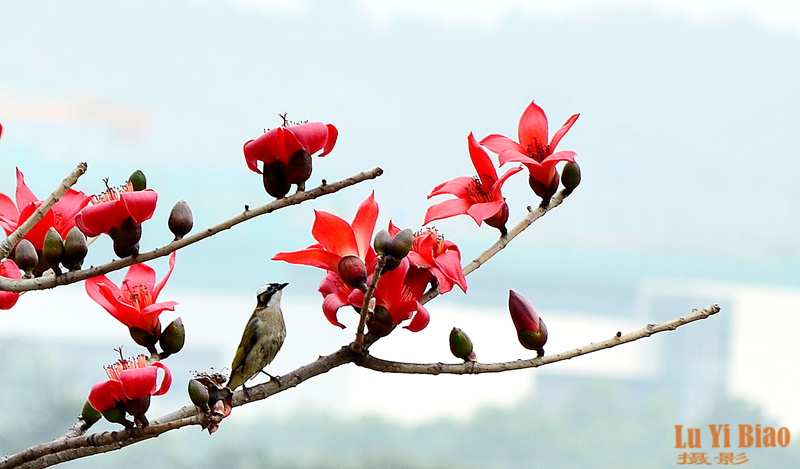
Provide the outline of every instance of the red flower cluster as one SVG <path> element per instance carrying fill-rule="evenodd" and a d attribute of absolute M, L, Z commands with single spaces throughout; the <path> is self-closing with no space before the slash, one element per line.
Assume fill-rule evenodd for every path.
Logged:
<path fill-rule="evenodd" d="M 156 192 L 151 189 L 147 189 L 140 191 L 133 191 L 133 185 L 129 182 L 119 189 L 111 188 L 105 193 L 92 197 L 92 205 L 82 210 L 76 218 L 76 224 L 83 233 L 90 237 L 98 236 L 103 233 L 107 234 L 114 228 L 120 228 L 126 220 L 131 219 L 134 225 L 138 225 L 151 218 L 155 210 L 158 196 Z"/>
<path fill-rule="evenodd" d="M 424 225 L 435 220 L 463 214 L 471 216 L 479 226 L 484 220 L 488 225 L 498 228 L 504 236 L 506 232 L 505 224 L 508 218 L 508 206 L 501 192 L 502 186 L 509 177 L 520 171 L 521 167 L 512 168 L 498 178 L 497 173 L 482 145 L 498 155 L 501 165 L 510 162 L 519 162 L 529 169 L 529 186 L 544 200 L 549 200 L 557 190 L 560 179 L 555 166 L 561 161 L 574 162 L 575 152 L 571 151 L 554 152 L 556 146 L 578 118 L 579 114 L 572 115 L 547 144 L 548 124 L 544 111 L 532 101 L 523 113 L 518 126 L 519 143 L 496 133 L 485 137 L 479 144 L 471 133 L 468 137 L 469 151 L 474 166 L 478 173 L 478 177 L 459 177 L 436 186 L 427 198 L 443 194 L 451 194 L 457 197 L 431 206 L 426 213 Z"/>
<path fill-rule="evenodd" d="M 30 241 L 38 251 L 42 250 L 45 236 L 51 227 L 56 229 L 62 238 L 66 238 L 67 234 L 76 224 L 76 217 L 79 213 L 89 203 L 90 198 L 82 192 L 69 189 L 34 226 L 23 238 Z M 0 193 L 0 225 L 9 236 L 17 227 L 23 223 L 42 205 L 43 201 L 38 199 L 28 187 L 25 182 L 23 173 L 17 168 L 16 204 L 7 196 Z"/>
<path fill-rule="evenodd" d="M 334 325 L 345 327 L 337 320 L 337 312 L 342 306 L 351 305 L 360 308 L 363 303 L 364 292 L 342 280 L 339 268 L 342 258 L 353 256 L 362 262 L 367 270 L 367 284 L 374 273 L 378 258 L 371 244 L 378 213 L 378 206 L 372 193 L 359 207 L 353 222 L 349 223 L 337 216 L 326 212 L 316 211 L 312 235 L 319 242 L 303 250 L 276 254 L 273 259 L 325 269 L 328 273 L 318 288 L 324 299 L 322 308 L 326 318 Z M 415 332 L 421 330 L 428 324 L 429 314 L 419 301 L 428 285 L 438 285 L 443 293 L 450 290 L 455 283 L 466 292 L 466 280 L 461 272 L 460 252 L 454 243 L 440 239 L 435 232 L 428 230 L 415 236 L 412 250 L 397 268 L 383 274 L 379 280 L 374 294 L 375 306 L 382 306 L 390 312 L 394 326 L 405 320 L 412 319 L 406 328 Z M 390 224 L 390 234 L 394 235 L 401 230 Z"/>

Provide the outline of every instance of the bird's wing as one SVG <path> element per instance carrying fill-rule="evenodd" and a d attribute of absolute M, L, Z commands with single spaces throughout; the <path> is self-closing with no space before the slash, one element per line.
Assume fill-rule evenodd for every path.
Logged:
<path fill-rule="evenodd" d="M 238 347 L 231 366 L 232 374 L 244 366 L 244 360 L 258 339 L 256 334 L 261 322 L 257 316 L 253 315 L 246 326 L 240 343 Z"/>

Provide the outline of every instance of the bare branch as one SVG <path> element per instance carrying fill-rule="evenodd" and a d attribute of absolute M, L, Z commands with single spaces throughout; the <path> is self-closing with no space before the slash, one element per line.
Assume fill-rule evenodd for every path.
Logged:
<path fill-rule="evenodd" d="M 713 305 L 701 310 L 693 310 L 690 314 L 659 324 L 649 324 L 643 328 L 624 335 L 620 334 L 601 342 L 593 342 L 585 346 L 552 355 L 536 358 L 497 363 L 488 363 L 468 362 L 456 364 L 434 363 L 423 364 L 395 362 L 384 360 L 368 355 L 358 365 L 372 370 L 390 373 L 425 374 L 469 374 L 494 373 L 542 366 L 614 347 L 648 337 L 656 333 L 674 330 L 681 326 L 706 318 L 719 312 L 721 308 L 717 305 Z"/>
<path fill-rule="evenodd" d="M 551 198 L 546 206 L 540 205 L 535 209 L 528 208 L 529 213 L 504 236 L 501 236 L 498 240 L 462 269 L 463 274 L 466 276 L 476 270 L 504 248 L 518 235 L 527 228 L 534 222 L 556 207 L 560 205 L 563 201 L 571 192 L 563 190 Z M 428 291 L 421 299 L 420 303 L 425 304 L 440 294 L 438 289 Z"/>
<path fill-rule="evenodd" d="M 315 361 L 280 377 L 278 381 L 271 381 L 247 389 L 249 396 L 240 390 L 235 392 L 233 402 L 234 407 L 260 400 L 292 388 L 307 380 L 344 364 L 353 362 L 360 366 L 378 371 L 390 373 L 425 374 L 466 374 L 493 373 L 542 366 L 635 341 L 660 332 L 674 330 L 681 326 L 706 318 L 719 312 L 719 306 L 714 305 L 701 310 L 695 310 L 685 316 L 659 324 L 649 324 L 644 328 L 624 335 L 620 334 L 610 339 L 560 353 L 539 358 L 487 364 L 471 362 L 460 364 L 431 363 L 427 364 L 402 363 L 382 360 L 369 355 L 365 350 L 359 354 L 354 351 L 352 343 L 329 355 L 320 357 Z M 0 459 L 0 469 L 16 467 L 41 468 L 91 455 L 115 450 L 142 440 L 152 438 L 171 430 L 190 425 L 201 425 L 203 417 L 194 406 L 186 406 L 155 420 L 147 427 L 77 436 L 70 433 L 51 442 L 38 445 Z"/>
<path fill-rule="evenodd" d="M 380 167 L 373 169 L 333 183 L 325 183 L 309 191 L 299 192 L 287 197 L 278 199 L 254 209 L 246 209 L 240 214 L 228 220 L 148 252 L 116 260 L 100 266 L 70 272 L 57 276 L 28 279 L 11 279 L 4 277 L 0 277 L 0 290 L 18 292 L 47 289 L 62 285 L 70 284 L 118 270 L 139 263 L 166 256 L 177 250 L 202 240 L 250 219 L 290 206 L 294 205 L 326 195 L 369 179 L 373 179 L 381 175 L 383 171 Z"/>
<path fill-rule="evenodd" d="M 39 222 L 50 209 L 77 181 L 87 170 L 87 163 L 81 162 L 77 166 L 61 183 L 40 206 L 34 212 L 30 217 L 4 240 L 0 245 L 0 259 L 7 257 L 16 245 L 28 232 L 35 224 Z"/>

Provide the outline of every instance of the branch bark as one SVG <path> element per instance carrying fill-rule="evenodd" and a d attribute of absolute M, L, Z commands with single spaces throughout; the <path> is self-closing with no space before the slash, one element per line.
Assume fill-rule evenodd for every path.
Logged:
<path fill-rule="evenodd" d="M 352 344 L 280 377 L 279 382 L 271 381 L 248 388 L 249 397 L 240 390 L 234 393 L 234 407 L 261 400 L 294 387 L 311 378 L 350 362 L 368 369 L 389 373 L 424 374 L 469 374 L 494 373 L 527 368 L 535 368 L 640 340 L 661 332 L 674 330 L 681 326 L 712 316 L 720 311 L 719 306 L 713 305 L 707 308 L 693 311 L 689 314 L 660 324 L 648 324 L 644 328 L 624 335 L 620 334 L 606 340 L 563 352 L 538 358 L 497 363 L 486 363 L 468 362 L 461 364 L 430 363 L 425 364 L 393 362 L 370 356 L 365 348 L 361 353 L 355 352 Z M 19 467 L 30 468 L 41 468 L 91 455 L 115 450 L 184 426 L 201 424 L 203 416 L 198 414 L 195 406 L 187 406 L 154 420 L 149 427 L 128 429 L 72 437 L 63 436 L 51 442 L 38 445 L 0 459 L 0 469 Z"/>
<path fill-rule="evenodd" d="M 4 277 L 0 277 L 0 290 L 18 292 L 47 289 L 74 283 L 124 268 L 139 263 L 166 256 L 177 250 L 202 240 L 250 219 L 290 206 L 294 205 L 326 195 L 369 179 L 377 178 L 384 171 L 380 168 L 375 168 L 369 171 L 362 172 L 351 177 L 332 183 L 324 183 L 317 187 L 308 191 L 298 192 L 290 196 L 279 199 L 253 209 L 246 207 L 242 213 L 216 225 L 183 238 L 151 251 L 113 261 L 103 265 L 70 272 L 56 276 L 46 276 L 30 279 L 11 279 Z"/>

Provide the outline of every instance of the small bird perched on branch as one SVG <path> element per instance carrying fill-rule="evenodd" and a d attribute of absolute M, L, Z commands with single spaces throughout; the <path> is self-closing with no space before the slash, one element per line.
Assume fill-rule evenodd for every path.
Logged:
<path fill-rule="evenodd" d="M 284 342 L 286 331 L 280 303 L 283 288 L 289 283 L 269 283 L 256 292 L 257 305 L 246 326 L 241 340 L 232 363 L 230 376 L 227 387 L 234 391 L 240 384 L 247 395 L 247 389 L 244 385 L 245 381 L 249 380 L 260 372 L 266 373 L 273 381 L 278 379 L 262 370 L 265 366 L 272 362 Z"/>

